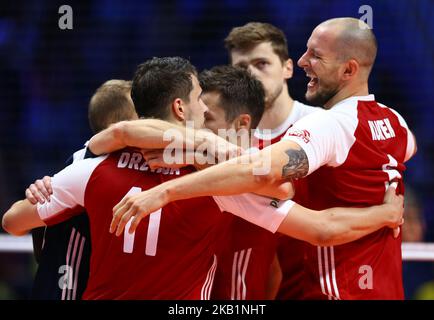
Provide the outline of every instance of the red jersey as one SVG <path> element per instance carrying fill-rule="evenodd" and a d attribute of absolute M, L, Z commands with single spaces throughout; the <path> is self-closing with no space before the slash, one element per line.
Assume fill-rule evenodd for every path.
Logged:
<path fill-rule="evenodd" d="M 381 204 L 389 181 L 399 181 L 398 192 L 403 193 L 402 175 L 405 169 L 404 162 L 410 158 L 415 149 L 414 139 L 403 118 L 396 112 L 376 102 L 373 95 L 359 97 L 351 97 L 340 102 L 331 109 L 323 113 L 310 115 L 297 122 L 287 133 L 284 139 L 289 139 L 299 144 L 308 157 L 309 167 L 306 202 L 301 204 L 316 210 L 320 210 L 332 207 L 364 207 Z M 304 299 L 403 299 L 401 244 L 401 239 L 394 239 L 390 228 L 383 228 L 354 242 L 337 246 L 323 247 L 306 244 L 304 266 Z"/>
<path fill-rule="evenodd" d="M 302 295 L 303 285 L 302 277 L 303 273 L 304 241 L 303 241 L 281 234 L 274 235 L 276 243 L 276 250 L 282 274 L 282 279 L 279 290 L 275 299 L 282 300 L 291 300 L 300 299 Z M 258 132 L 254 135 L 258 138 L 258 145 L 260 149 L 269 145 L 279 142 L 296 121 L 314 112 L 323 111 L 321 108 L 305 105 L 295 100 L 290 115 L 282 125 L 272 130 L 268 136 Z M 297 191 L 293 199 L 295 202 L 300 203 L 301 199 L 300 197 L 306 194 L 300 190 L 304 188 L 304 180 L 300 179 L 292 183 L 297 184 L 293 187 Z"/>
<path fill-rule="evenodd" d="M 89 281 L 82 299 L 209 299 L 217 263 L 215 254 L 216 226 L 222 214 L 211 196 L 173 202 L 144 218 L 134 234 L 130 234 L 126 231 L 119 237 L 109 233 L 109 226 L 112 219 L 112 209 L 125 196 L 149 189 L 166 181 L 193 172 L 194 168 L 150 170 L 140 153 L 133 150 L 124 150 L 104 157 L 80 161 L 64 169 L 52 178 L 53 194 L 51 202 L 38 206 L 38 211 L 42 219 L 49 225 L 64 220 L 78 212 L 78 208 L 84 207 L 89 214 L 92 249 Z M 129 222 L 124 230 L 129 228 Z"/>
<path fill-rule="evenodd" d="M 276 251 L 277 239 L 275 235 L 269 231 L 248 222 L 241 218 L 224 212 L 225 217 L 224 230 L 222 238 L 219 242 L 222 246 L 222 250 L 218 256 L 218 265 L 212 297 L 213 299 L 248 300 L 261 300 L 266 298 L 266 291 L 270 275 L 270 268 Z M 293 123 L 302 117 L 318 110 L 318 108 L 311 107 L 294 101 L 293 108 L 289 117 L 277 128 L 268 131 L 271 132 L 264 133 L 257 130 L 255 133 L 255 144 L 261 149 L 266 146 L 279 141 L 288 129 Z M 290 278 L 290 276 L 286 277 L 286 274 L 290 275 L 295 274 L 295 268 L 289 266 L 283 270 L 284 278 Z M 286 260 L 290 262 L 295 260 L 298 255 L 294 255 L 294 257 Z M 293 243 L 301 241 L 286 237 L 286 239 L 292 239 Z M 296 265 L 301 267 L 301 262 Z"/>
<path fill-rule="evenodd" d="M 269 277 L 270 267 L 274 257 L 275 248 L 273 233 L 251 223 L 228 212 L 223 212 L 224 218 L 224 225 L 219 242 L 221 247 L 218 256 L 218 264 L 212 296 L 212 299 L 219 300 L 262 300 L 266 298 L 266 291 Z"/>

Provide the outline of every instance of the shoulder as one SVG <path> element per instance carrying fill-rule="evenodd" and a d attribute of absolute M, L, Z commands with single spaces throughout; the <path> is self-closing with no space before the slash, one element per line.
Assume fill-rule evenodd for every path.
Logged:
<path fill-rule="evenodd" d="M 323 108 L 309 105 L 302 103 L 296 100 L 294 100 L 293 109 L 294 111 L 305 115 L 316 112 L 321 112 L 325 111 Z"/>
<path fill-rule="evenodd" d="M 397 111 L 381 103 L 377 102 L 378 106 L 389 111 L 395 115 L 398 119 L 399 122 L 401 126 L 407 128 L 408 130 L 408 126 L 407 123 L 401 114 Z"/>
<path fill-rule="evenodd" d="M 96 158 L 89 158 L 74 162 L 53 176 L 53 181 L 62 181 L 64 184 L 68 181 L 73 181 L 82 182 L 88 179 L 92 173 L 98 166 L 101 163 L 109 156 L 104 154 L 104 156 L 100 156 Z"/>
<path fill-rule="evenodd" d="M 336 121 L 335 117 L 329 112 L 332 110 L 327 110 L 321 109 L 317 111 L 319 112 L 312 112 L 302 117 L 297 121 L 295 122 L 294 127 L 297 128 L 304 126 L 314 126 L 319 125 L 324 123 L 325 124 L 332 122 L 332 123 Z"/>

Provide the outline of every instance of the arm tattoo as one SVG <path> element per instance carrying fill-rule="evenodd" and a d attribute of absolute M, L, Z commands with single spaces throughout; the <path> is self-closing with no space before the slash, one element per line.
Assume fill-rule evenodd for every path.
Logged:
<path fill-rule="evenodd" d="M 289 149 L 284 152 L 288 155 L 289 159 L 288 163 L 282 168 L 282 178 L 285 179 L 289 178 L 294 179 L 303 177 L 307 175 L 309 167 L 307 156 L 303 149 L 298 150 Z"/>

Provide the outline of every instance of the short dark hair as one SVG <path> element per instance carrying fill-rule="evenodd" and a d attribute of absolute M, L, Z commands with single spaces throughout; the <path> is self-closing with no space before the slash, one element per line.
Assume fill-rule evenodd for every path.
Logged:
<path fill-rule="evenodd" d="M 135 115 L 135 111 L 133 103 L 130 98 L 131 86 L 131 81 L 119 80 L 109 80 L 101 85 L 96 91 L 89 102 L 88 114 L 89 124 L 94 134 L 107 128 L 110 124 L 125 120 L 131 120 Z"/>
<path fill-rule="evenodd" d="M 225 65 L 223 66 L 216 66 L 209 70 L 205 70 L 199 74 L 199 80 L 203 93 L 210 92 L 215 92 L 219 94 L 220 106 L 224 109 L 226 121 L 232 121 L 238 116 L 243 113 L 250 114 L 252 121 L 251 125 L 252 129 L 256 128 L 265 110 L 265 93 L 261 82 L 253 77 L 249 72 L 239 67 Z"/>
<path fill-rule="evenodd" d="M 150 118 L 167 119 L 170 113 L 169 107 L 174 99 L 180 98 L 189 103 L 189 95 L 193 88 L 192 75 L 198 75 L 195 67 L 186 59 L 179 57 L 155 57 L 139 65 L 133 78 L 131 96 L 139 117 Z"/>
<path fill-rule="evenodd" d="M 278 55 L 283 64 L 289 57 L 287 41 L 284 31 L 268 23 L 255 22 L 251 22 L 241 26 L 233 28 L 224 40 L 225 46 L 229 53 L 233 50 L 239 50 L 243 51 L 248 50 L 261 43 L 270 42 L 274 52 Z"/>

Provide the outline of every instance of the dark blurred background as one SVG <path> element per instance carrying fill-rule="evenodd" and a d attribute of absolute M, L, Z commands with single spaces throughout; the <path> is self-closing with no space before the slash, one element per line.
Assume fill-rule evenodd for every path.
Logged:
<path fill-rule="evenodd" d="M 0 8 L 0 213 L 4 212 L 13 202 L 23 197 L 28 184 L 45 175 L 52 175 L 63 167 L 66 159 L 90 137 L 87 115 L 88 100 L 98 86 L 110 78 L 130 79 L 137 65 L 152 56 L 182 56 L 190 59 L 199 70 L 228 62 L 223 40 L 232 27 L 251 21 L 269 22 L 284 30 L 287 36 L 290 55 L 295 62 L 305 50 L 306 42 L 313 28 L 326 19 L 343 16 L 361 17 L 360 6 L 369 5 L 373 10 L 373 25 L 379 44 L 378 57 L 371 76 L 370 89 L 379 101 L 395 109 L 403 115 L 418 139 L 418 153 L 409 163 L 405 180 L 418 202 L 418 210 L 423 232 L 417 240 L 434 241 L 433 187 L 434 149 L 434 0 L 394 0 L 370 1 L 344 0 L 279 0 L 256 1 L 238 0 L 203 0 L 135 1 L 123 0 L 53 1 L 44 0 L 14 1 L 1 0 Z M 28 293 L 34 265 L 31 255 L 0 254 L 0 298 L 25 298 Z M 417 272 L 408 263 L 407 296 L 413 297 L 420 283 L 433 279 L 432 264 L 416 265 Z M 294 98 L 303 102 L 307 79 L 301 69 L 296 68 L 294 76 L 289 82 L 290 93 Z M 58 25 L 59 7 L 65 3 L 73 8 L 73 30 L 61 30 Z"/>

